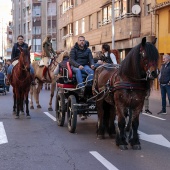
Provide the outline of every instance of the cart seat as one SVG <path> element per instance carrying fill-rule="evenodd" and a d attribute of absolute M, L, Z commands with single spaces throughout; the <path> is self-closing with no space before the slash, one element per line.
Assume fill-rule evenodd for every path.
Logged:
<path fill-rule="evenodd" d="M 57 83 L 57 87 L 64 88 L 76 88 L 76 85 L 74 84 L 65 84 Z"/>

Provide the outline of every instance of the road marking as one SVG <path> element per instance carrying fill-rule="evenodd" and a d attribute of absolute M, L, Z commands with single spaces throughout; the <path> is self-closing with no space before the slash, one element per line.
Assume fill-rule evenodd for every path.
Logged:
<path fill-rule="evenodd" d="M 152 117 L 158 119 L 163 120 L 167 120 L 165 119 L 151 115 L 150 115 L 146 113 L 141 113 L 144 115 Z"/>
<path fill-rule="evenodd" d="M 97 152 L 95 151 L 90 151 L 90 155 L 91 154 L 100 162 L 109 170 L 119 170 L 113 165 L 102 156 Z"/>
<path fill-rule="evenodd" d="M 3 122 L 0 122 L 0 144 L 4 144 L 9 142 L 8 141 L 4 127 Z"/>
<path fill-rule="evenodd" d="M 161 134 L 151 135 L 146 134 L 140 131 L 137 132 L 140 134 L 140 138 L 141 140 L 145 140 L 145 141 L 153 143 L 159 145 L 169 148 L 170 148 L 170 142 L 162 135 Z"/>
<path fill-rule="evenodd" d="M 47 112 L 43 112 L 54 121 L 56 121 L 56 118 L 49 113 Z"/>

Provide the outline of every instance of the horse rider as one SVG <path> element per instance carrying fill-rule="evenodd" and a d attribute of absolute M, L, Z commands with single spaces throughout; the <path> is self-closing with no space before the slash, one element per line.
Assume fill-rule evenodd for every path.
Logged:
<path fill-rule="evenodd" d="M 24 37 L 22 35 L 18 35 L 17 39 L 17 43 L 14 43 L 14 45 L 12 49 L 11 58 L 11 60 L 17 60 L 19 58 L 20 54 L 19 46 L 20 47 L 24 49 L 28 49 L 28 44 L 24 42 Z M 12 63 L 8 68 L 7 73 L 8 83 L 6 84 L 9 84 L 9 81 L 11 78 L 12 71 L 13 67 L 17 64 Z M 34 70 L 31 64 L 30 65 L 30 72 L 32 79 L 32 83 L 30 84 L 35 85 L 35 77 Z"/>
<path fill-rule="evenodd" d="M 85 42 L 85 37 L 83 36 L 79 36 L 77 41 L 74 46 L 71 50 L 70 55 L 70 59 L 69 61 L 71 65 L 71 67 L 73 71 L 76 75 L 76 77 L 78 84 L 78 88 L 83 87 L 84 87 L 82 75 L 82 73 L 86 73 L 88 76 L 87 81 L 89 81 L 93 79 L 94 73 L 94 62 L 91 50 L 88 48 L 88 44 L 86 40 Z M 81 92 L 79 93 L 84 93 L 84 88 L 81 88 Z"/>
<path fill-rule="evenodd" d="M 55 56 L 56 58 L 56 53 L 54 51 L 52 47 L 52 45 L 51 41 L 52 37 L 51 35 L 47 35 L 47 36 L 44 40 L 42 45 L 43 49 L 42 59 L 43 61 L 44 68 L 43 70 L 42 81 L 45 81 L 46 80 L 45 76 L 49 66 L 51 63 L 51 58 L 52 60 Z"/>

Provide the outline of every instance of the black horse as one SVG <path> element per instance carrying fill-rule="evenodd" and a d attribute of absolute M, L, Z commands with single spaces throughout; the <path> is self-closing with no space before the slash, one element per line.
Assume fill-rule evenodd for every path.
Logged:
<path fill-rule="evenodd" d="M 93 93 L 98 96 L 96 100 L 96 104 L 98 113 L 98 121 L 97 132 L 98 138 L 104 138 L 105 129 L 107 130 L 110 136 L 115 132 L 114 120 L 116 115 L 117 115 L 116 142 L 117 145 L 122 149 L 127 149 L 127 144 L 125 131 L 127 111 L 129 109 L 132 117 L 131 122 L 131 126 L 132 130 L 130 134 L 129 141 L 133 149 L 140 149 L 140 143 L 138 133 L 139 119 L 139 115 L 143 107 L 145 97 L 147 92 L 151 87 L 151 81 L 158 76 L 158 59 L 159 55 L 157 50 L 155 46 L 151 43 L 146 42 L 146 38 L 143 38 L 141 43 L 133 48 L 131 50 L 122 62 L 120 67 L 106 68 L 106 66 L 100 67 L 96 70 L 93 85 Z M 103 92 L 105 94 L 102 96 Z"/>

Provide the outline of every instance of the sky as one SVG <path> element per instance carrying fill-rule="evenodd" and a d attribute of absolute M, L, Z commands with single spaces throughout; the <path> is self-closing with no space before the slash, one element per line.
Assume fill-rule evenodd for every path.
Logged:
<path fill-rule="evenodd" d="M 11 20 L 11 16 L 10 13 L 11 15 L 12 4 L 11 0 L 0 0 L 1 7 L 0 12 L 0 21 L 3 17 L 4 22 L 5 21 Z"/>

